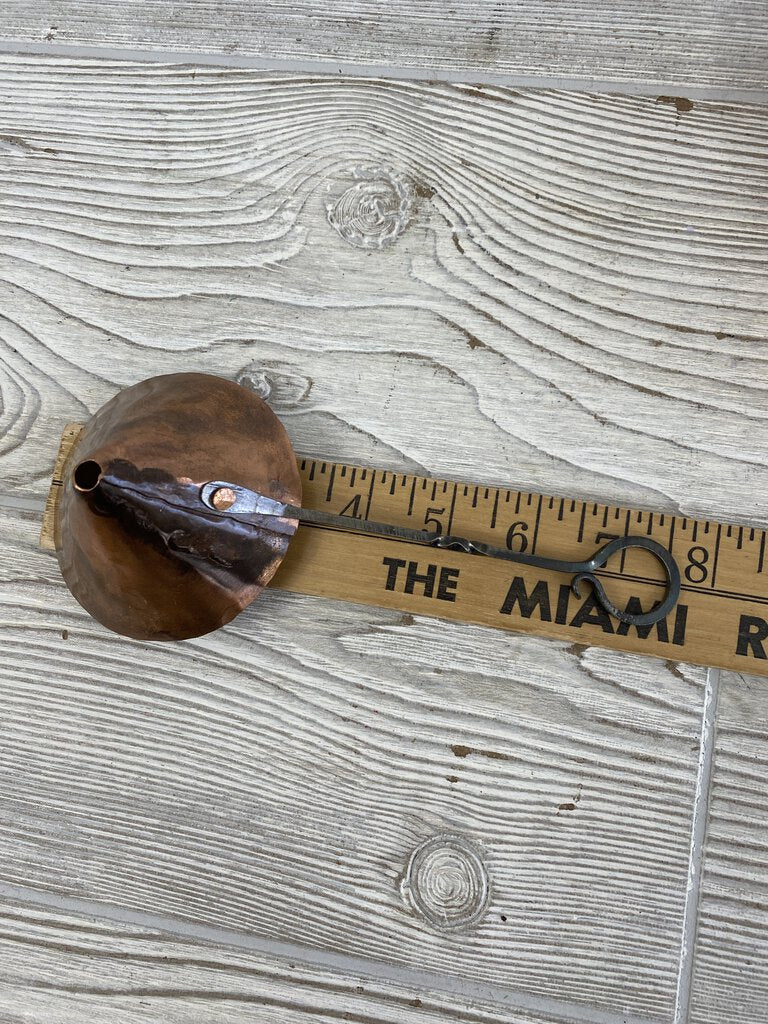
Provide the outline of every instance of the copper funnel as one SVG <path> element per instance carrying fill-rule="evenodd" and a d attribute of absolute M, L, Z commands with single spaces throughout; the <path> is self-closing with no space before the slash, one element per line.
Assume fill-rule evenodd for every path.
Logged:
<path fill-rule="evenodd" d="M 200 487 L 211 480 L 228 480 L 291 505 L 301 505 L 301 483 L 292 446 L 279 420 L 261 399 L 233 382 L 201 373 L 182 373 L 152 378 L 120 392 L 89 420 L 67 464 L 59 512 L 57 544 L 62 575 L 74 596 L 93 617 L 115 632 L 141 640 L 177 640 L 202 635 L 223 626 L 255 599 L 274 574 L 299 523 L 294 519 L 272 519 L 268 528 L 217 515 L 201 502 Z"/>

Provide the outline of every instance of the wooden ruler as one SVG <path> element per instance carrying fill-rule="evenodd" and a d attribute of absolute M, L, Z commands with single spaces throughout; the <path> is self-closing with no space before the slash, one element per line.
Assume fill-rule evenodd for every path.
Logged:
<path fill-rule="evenodd" d="M 445 618 L 682 661 L 768 674 L 768 552 L 764 530 L 507 489 L 453 482 L 308 458 L 299 458 L 306 507 L 394 524 L 468 537 L 515 550 L 574 560 L 586 559 L 610 539 L 631 534 L 649 536 L 671 550 L 681 570 L 681 599 L 665 621 L 639 629 L 611 619 L 588 590 L 576 599 L 565 575 L 480 557 L 310 526 L 301 526 L 272 585 L 287 590 Z M 659 561 L 643 550 L 629 548 L 599 572 L 610 598 L 620 607 L 635 612 L 649 609 L 664 593 Z M 44 517 L 40 546 L 55 550 L 56 512 L 64 467 L 82 427 L 72 424 L 64 432 Z"/>

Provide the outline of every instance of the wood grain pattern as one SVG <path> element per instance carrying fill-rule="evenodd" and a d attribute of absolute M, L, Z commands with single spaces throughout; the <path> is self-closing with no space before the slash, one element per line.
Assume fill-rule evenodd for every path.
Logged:
<path fill-rule="evenodd" d="M 0 881 L 238 931 L 499 987 L 514 1008 L 516 995 L 553 1000 L 579 1020 L 669 1019 L 675 990 L 703 673 L 655 661 L 515 637 L 400 615 L 269 592 L 231 627 L 198 641 L 153 646 L 122 640 L 99 628 L 69 599 L 51 555 L 36 551 L 38 518 L 17 513 L 4 515 L 0 573 L 4 659 L 0 671 L 2 852 Z M 434 836 L 457 836 L 481 849 L 490 879 L 490 901 L 479 923 L 459 934 L 428 925 L 400 891 L 412 850 Z M 440 881 L 421 879 L 426 901 L 440 901 Z"/>
<path fill-rule="evenodd" d="M 545 1016 L 495 1004 L 490 1000 L 431 990 L 421 976 L 409 986 L 366 974 L 303 963 L 298 957 L 279 959 L 248 948 L 239 949 L 219 942 L 191 941 L 158 929 L 5 899 L 0 910 L 0 1019 L 6 1024 L 23 1020 L 28 1024 L 80 1024 L 86 1020 L 95 1024 L 133 1024 L 139 1022 L 230 1024 L 253 1018 L 265 1024 L 328 1024 L 341 1020 L 356 1024 L 428 1024 L 455 1020 L 474 1024 L 579 1024 L 572 1016 L 549 1013 Z"/>
<path fill-rule="evenodd" d="M 273 402 L 300 451 L 498 483 L 761 524 L 768 522 L 761 494 L 768 488 L 763 373 L 767 349 L 765 108 L 702 104 L 685 113 L 651 100 L 370 82 L 273 78 L 238 72 L 7 59 L 0 77 L 0 134 L 11 140 L 0 154 L 0 296 L 4 313 L 3 479 L 16 493 L 43 494 L 54 458 L 51 431 L 87 415 L 122 385 L 185 365 L 234 376 L 251 366 L 273 377 Z M 327 222 L 324 203 L 352 186 L 359 165 L 396 167 L 414 183 L 411 223 L 395 243 L 379 252 L 345 242 Z"/>
<path fill-rule="evenodd" d="M 719 518 L 766 523 L 766 134 L 766 107 L 456 86 L 280 75 L 203 68 L 9 57 L 0 61 L 0 499 L 42 504 L 61 426 L 89 415 L 119 388 L 149 375 L 194 366 L 267 390 L 298 448 L 336 458 Z M 50 557 L 36 551 L 39 522 L 18 511 L 4 514 L 0 567 L 3 660 L 0 690 L 0 881 L 319 949 L 462 982 L 502 986 L 508 1006 L 540 998 L 542 1019 L 669 1021 L 673 1013 L 702 699 L 702 673 L 682 667 L 397 615 L 270 593 L 233 627 L 202 642 L 151 648 L 109 637 L 71 602 Z M 481 851 L 492 884 L 485 917 L 464 934 L 431 927 L 400 891 L 408 860 L 419 843 L 456 834 Z M 379 218 L 389 244 L 373 249 Z"/>
<path fill-rule="evenodd" d="M 722 673 L 717 741 L 697 941 L 691 1024 L 716 1024 L 732 1018 L 748 1024 L 762 1024 L 768 1016 L 768 719 L 768 680 L 734 673 Z"/>
<path fill-rule="evenodd" d="M 751 0 L 694 0 L 683 7 L 664 0 L 616 0 L 596 6 L 591 0 L 520 0 L 514 3 L 473 4 L 466 0 L 447 5 L 435 0 L 404 0 L 383 6 L 375 0 L 330 5 L 304 0 L 287 5 L 279 0 L 220 0 L 214 5 L 197 0 L 178 3 L 101 0 L 84 5 L 68 0 L 50 0 L 32 5 L 25 0 L 8 0 L 4 6 L 2 37 L 42 48 L 68 45 L 218 55 L 230 61 L 254 58 L 266 63 L 289 62 L 300 71 L 310 65 L 333 73 L 377 67 L 424 78 L 445 75 L 476 81 L 496 77 L 555 77 L 588 84 L 595 79 L 644 86 L 673 83 L 731 90 L 740 87 L 765 89 L 768 63 L 768 20 L 764 4 Z"/>

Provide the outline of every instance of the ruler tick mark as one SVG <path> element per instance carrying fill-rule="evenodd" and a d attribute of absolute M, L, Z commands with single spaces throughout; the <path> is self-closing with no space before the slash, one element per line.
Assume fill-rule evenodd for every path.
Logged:
<path fill-rule="evenodd" d="M 543 501 L 543 496 L 539 496 L 539 499 L 536 513 L 534 530 L 532 539 L 531 550 L 532 555 L 536 552 L 536 547 L 541 516 L 541 512 Z"/>
<path fill-rule="evenodd" d="M 710 585 L 711 589 L 715 589 L 715 583 L 718 564 L 722 525 L 718 523 L 716 533 L 712 568 L 711 583 Z"/>
<path fill-rule="evenodd" d="M 491 518 L 490 523 L 490 528 L 495 530 L 497 514 L 500 492 L 497 490 L 495 493 L 495 498 L 492 510 Z"/>
<path fill-rule="evenodd" d="M 449 512 L 447 528 L 447 533 L 450 534 L 452 530 L 455 506 L 458 492 L 458 485 L 454 483 Z"/>
<path fill-rule="evenodd" d="M 619 573 L 624 573 L 627 550 L 625 547 L 621 553 L 620 566 Z M 624 535 L 629 535 L 631 518 L 631 512 L 628 510 L 626 514 L 626 519 Z"/>
<path fill-rule="evenodd" d="M 332 496 L 335 477 L 336 470 L 336 466 L 337 465 L 333 464 L 329 476 L 329 481 L 325 499 L 327 503 L 330 501 Z"/>
<path fill-rule="evenodd" d="M 415 496 L 416 483 L 416 479 L 414 476 L 411 490 L 407 513 L 408 517 L 412 515 L 413 507 Z"/>
<path fill-rule="evenodd" d="M 376 470 L 371 470 L 370 479 L 370 483 L 364 519 L 369 519 L 371 505 L 374 489 L 376 474 Z"/>

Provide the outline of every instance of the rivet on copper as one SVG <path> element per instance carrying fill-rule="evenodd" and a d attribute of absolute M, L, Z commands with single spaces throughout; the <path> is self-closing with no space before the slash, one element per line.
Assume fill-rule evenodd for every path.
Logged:
<path fill-rule="evenodd" d="M 221 487 L 215 491 L 211 498 L 211 502 L 217 511 L 226 511 L 234 505 L 237 499 L 235 491 L 231 488 L 225 487 Z"/>

